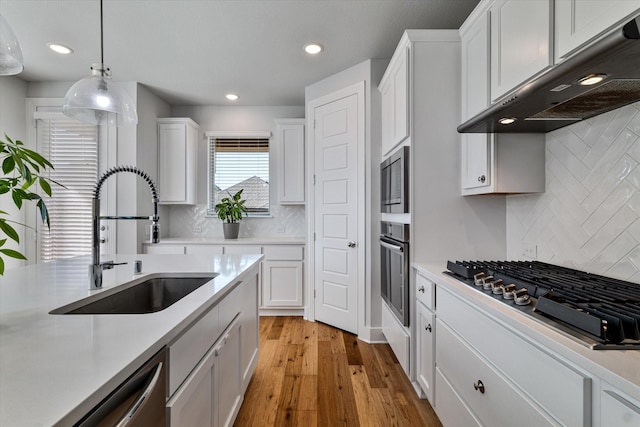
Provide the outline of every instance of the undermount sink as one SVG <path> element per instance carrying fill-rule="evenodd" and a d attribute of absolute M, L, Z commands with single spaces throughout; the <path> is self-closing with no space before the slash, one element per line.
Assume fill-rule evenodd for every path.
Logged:
<path fill-rule="evenodd" d="M 86 298 L 64 306 L 51 311 L 50 314 L 141 314 L 157 312 L 165 309 L 217 276 L 219 273 L 163 273 L 161 274 L 152 274 L 105 291 L 97 295 Z"/>

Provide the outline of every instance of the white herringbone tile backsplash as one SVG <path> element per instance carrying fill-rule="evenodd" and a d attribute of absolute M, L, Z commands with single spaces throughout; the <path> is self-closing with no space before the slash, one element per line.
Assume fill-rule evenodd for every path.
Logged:
<path fill-rule="evenodd" d="M 509 259 L 524 259 L 524 248 L 536 246 L 538 260 L 566 266 L 640 283 L 640 102 L 546 134 L 546 190 L 545 194 L 507 196 L 507 253 Z"/>
<path fill-rule="evenodd" d="M 271 217 L 261 218 L 244 218 L 240 230 L 240 237 L 263 237 L 294 236 L 298 237 L 306 235 L 305 206 L 284 206 L 271 204 Z M 171 206 L 170 217 L 170 237 L 223 237 L 222 222 L 216 217 L 206 217 L 206 205 L 185 206 L 181 205 Z"/>

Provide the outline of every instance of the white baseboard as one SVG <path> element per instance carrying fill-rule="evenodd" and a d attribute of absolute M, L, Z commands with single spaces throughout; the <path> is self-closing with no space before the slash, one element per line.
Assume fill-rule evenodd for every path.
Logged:
<path fill-rule="evenodd" d="M 279 309 L 259 308 L 259 316 L 303 316 L 304 312 L 304 309 Z"/>

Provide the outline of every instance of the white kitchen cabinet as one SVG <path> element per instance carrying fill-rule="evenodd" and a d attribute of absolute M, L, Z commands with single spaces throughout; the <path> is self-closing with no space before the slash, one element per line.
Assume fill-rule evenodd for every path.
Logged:
<path fill-rule="evenodd" d="M 617 24 L 623 24 L 629 19 L 640 13 L 640 1 L 636 0 L 555 0 L 555 31 L 554 35 L 555 59 L 556 63 L 560 62 L 566 57 L 580 49 Z"/>
<path fill-rule="evenodd" d="M 158 140 L 158 187 L 160 204 L 196 204 L 196 155 L 199 124 L 188 118 L 162 118 L 157 120 Z"/>
<path fill-rule="evenodd" d="M 553 64 L 551 51 L 553 23 L 553 0 L 495 0 L 492 4 L 490 10 L 491 22 L 490 27 L 491 39 L 491 99 L 495 101 L 529 78 L 543 71 Z"/>
<path fill-rule="evenodd" d="M 253 245 L 225 245 L 224 250 L 224 254 L 229 255 L 243 255 L 258 254 L 262 254 L 262 247 Z"/>
<path fill-rule="evenodd" d="M 274 245 L 264 247 L 265 260 L 263 262 L 262 308 L 303 308 L 303 247 L 299 245 Z"/>
<path fill-rule="evenodd" d="M 410 54 L 409 39 L 403 38 L 396 50 L 384 75 L 380 82 L 379 89 L 381 93 L 382 113 L 381 123 L 382 133 L 382 156 L 388 154 L 409 136 L 410 123 L 409 122 L 409 68 Z"/>
<path fill-rule="evenodd" d="M 149 254 L 185 254 L 185 249 L 184 245 L 177 245 L 155 244 L 143 244 L 144 253 Z"/>
<path fill-rule="evenodd" d="M 224 299 L 205 314 L 173 343 L 169 347 L 169 399 L 167 406 L 171 426 L 232 426 L 242 403 L 244 393 L 256 367 L 258 355 L 257 275 L 248 277 L 234 288 Z"/>
<path fill-rule="evenodd" d="M 277 126 L 278 180 L 278 200 L 280 204 L 305 204 L 305 156 L 304 119 L 276 119 Z"/>
<path fill-rule="evenodd" d="M 185 245 L 185 254 L 213 255 L 222 255 L 224 251 L 224 245 Z"/>
<path fill-rule="evenodd" d="M 545 192 L 545 143 L 544 134 L 474 134 L 461 134 L 461 195 L 500 193 L 526 193 Z M 462 92 L 462 121 L 466 121 L 489 105 L 489 64 L 490 50 L 494 46 L 489 44 L 490 10 L 491 2 L 482 2 L 474 11 L 460 29 L 461 40 Z"/>
<path fill-rule="evenodd" d="M 464 403 L 484 425 L 509 425 L 509 410 L 516 409 L 521 415 L 517 419 L 527 425 L 563 424 L 568 425 L 588 425 L 591 418 L 591 378 L 575 367 L 553 356 L 545 348 L 540 348 L 520 337 L 479 309 L 470 301 L 461 299 L 443 287 L 437 286 L 437 320 L 436 365 Z M 436 387 L 436 413 L 440 400 L 440 390 Z M 478 380 L 482 382 L 485 393 L 481 390 Z"/>
<path fill-rule="evenodd" d="M 640 402 L 624 395 L 620 392 L 607 384 L 603 384 L 603 389 L 600 394 L 601 411 L 600 424 L 603 427 L 607 426 L 628 427 L 640 425 Z"/>
<path fill-rule="evenodd" d="M 433 405 L 435 393 L 434 388 L 434 381 L 435 365 L 434 361 L 435 339 L 435 314 L 419 301 L 416 305 L 416 333 L 417 345 L 416 368 L 416 378 L 419 384 L 426 396 L 428 401 Z"/>

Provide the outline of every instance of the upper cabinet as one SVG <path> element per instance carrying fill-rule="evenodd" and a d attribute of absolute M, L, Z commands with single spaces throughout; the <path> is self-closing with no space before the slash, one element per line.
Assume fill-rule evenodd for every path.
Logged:
<path fill-rule="evenodd" d="M 461 134 L 461 191 L 463 195 L 502 193 L 516 193 L 545 192 L 545 142 L 543 134 L 473 134 Z M 494 43 L 490 43 L 489 29 L 493 21 L 494 9 L 489 2 L 482 2 L 460 29 L 461 41 L 461 92 L 462 96 L 461 110 L 463 122 L 489 106 L 490 78 L 494 69 L 489 67 L 489 58 L 493 56 Z M 504 11 L 504 6 L 498 10 Z"/>
<path fill-rule="evenodd" d="M 189 118 L 162 118 L 157 120 L 159 161 L 158 181 L 160 204 L 196 204 L 196 154 L 199 125 Z"/>
<path fill-rule="evenodd" d="M 382 155 L 384 156 L 388 154 L 399 144 L 409 136 L 409 60 L 409 44 L 406 38 L 400 43 L 380 83 L 379 88 L 381 93 L 382 113 Z"/>
<path fill-rule="evenodd" d="M 278 170 L 279 175 L 278 182 L 278 200 L 280 204 L 305 204 L 305 131 L 304 127 L 305 119 L 276 119 L 277 130 Z"/>
<path fill-rule="evenodd" d="M 549 0 L 495 0 L 492 4 L 490 9 L 491 23 L 491 99 L 496 100 L 509 91 L 532 76 L 543 71 L 552 65 L 551 45 L 552 37 L 552 12 L 553 2 Z"/>
<path fill-rule="evenodd" d="M 555 0 L 555 62 L 558 63 L 578 49 L 584 46 L 611 27 L 624 22 L 640 13 L 640 0 Z"/>

